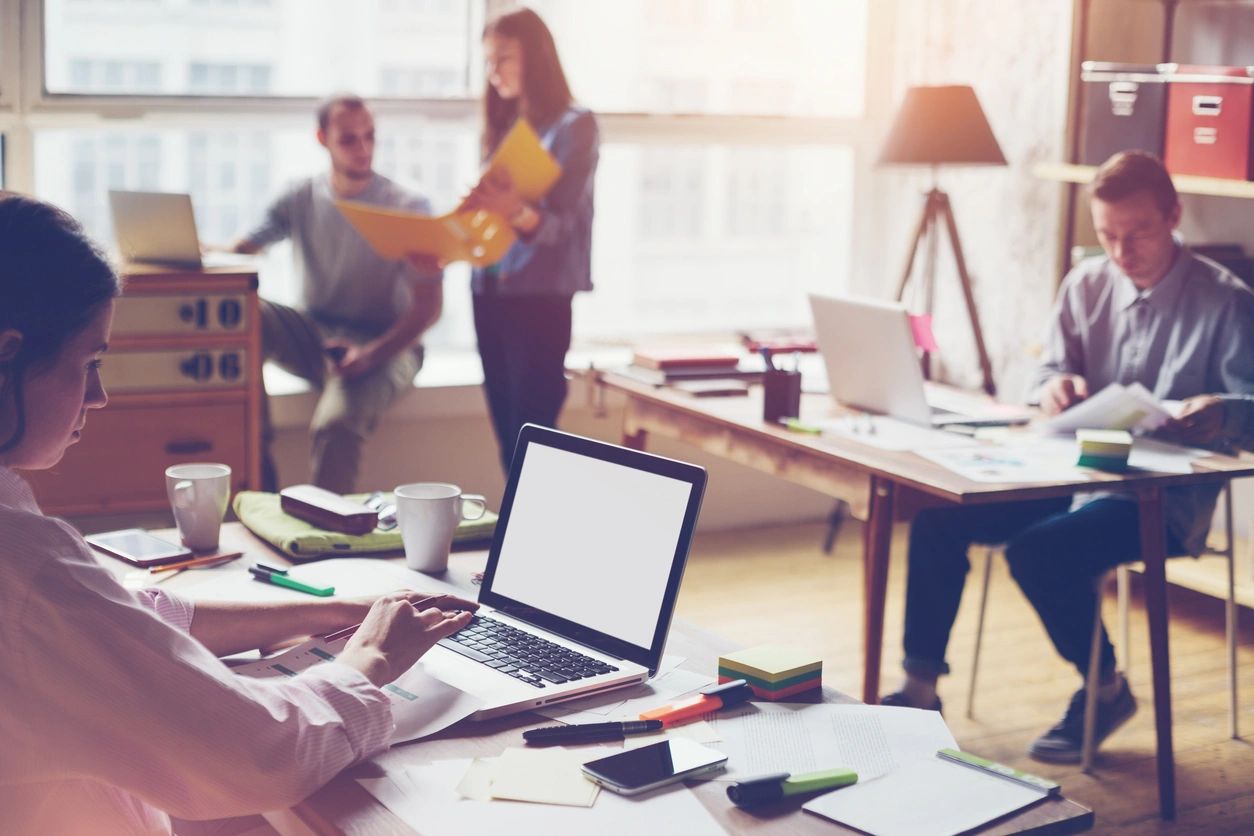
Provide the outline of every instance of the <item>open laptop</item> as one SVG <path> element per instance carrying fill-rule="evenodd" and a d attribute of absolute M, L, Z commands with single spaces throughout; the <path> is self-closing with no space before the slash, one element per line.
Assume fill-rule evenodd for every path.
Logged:
<path fill-rule="evenodd" d="M 109 199 L 114 230 L 120 254 L 127 263 L 155 263 L 196 268 L 234 266 L 251 263 L 251 257 L 229 253 L 202 254 L 190 194 L 110 190 Z"/>
<path fill-rule="evenodd" d="M 700 467 L 528 424 L 520 432 L 479 597 L 481 608 L 469 626 L 436 646 L 421 661 L 428 673 L 485 701 L 473 719 L 501 716 L 643 682 L 659 668 L 705 486 L 706 474 Z"/>
<path fill-rule="evenodd" d="M 810 294 L 810 302 L 816 330 L 816 340 L 827 369 L 831 394 L 839 403 L 924 426 L 1003 426 L 1025 423 L 1032 417 L 1028 411 L 961 395 L 946 397 L 944 393 L 926 389 L 907 310 L 898 303 L 868 299 Z"/>

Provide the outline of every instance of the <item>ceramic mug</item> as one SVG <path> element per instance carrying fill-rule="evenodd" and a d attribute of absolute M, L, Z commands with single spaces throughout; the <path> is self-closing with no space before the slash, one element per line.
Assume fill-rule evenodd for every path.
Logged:
<path fill-rule="evenodd" d="M 228 465 L 212 463 L 195 463 L 170 466 L 165 470 L 167 493 L 183 544 L 196 551 L 215 550 L 218 545 L 220 527 L 227 508 L 231 487 L 231 469 Z"/>
<path fill-rule="evenodd" d="M 487 510 L 486 499 L 482 495 L 463 494 L 459 486 L 446 483 L 415 483 L 399 486 L 394 490 L 397 518 L 403 541 L 406 563 L 410 569 L 431 574 L 441 573 L 446 570 L 453 536 L 460 521 L 480 519 Z"/>

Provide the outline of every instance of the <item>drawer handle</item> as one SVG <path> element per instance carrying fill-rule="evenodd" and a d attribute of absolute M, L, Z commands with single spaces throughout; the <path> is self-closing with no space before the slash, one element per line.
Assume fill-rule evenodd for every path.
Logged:
<path fill-rule="evenodd" d="M 213 449 L 213 445 L 212 441 L 204 440 L 184 440 L 180 441 L 172 441 L 167 443 L 164 448 L 166 453 L 172 455 L 189 455 L 209 452 Z"/>

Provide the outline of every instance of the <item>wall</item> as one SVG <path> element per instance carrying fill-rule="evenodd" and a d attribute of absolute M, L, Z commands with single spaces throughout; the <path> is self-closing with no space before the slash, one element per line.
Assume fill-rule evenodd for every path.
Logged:
<path fill-rule="evenodd" d="M 1060 186 L 1033 178 L 1031 168 L 1037 162 L 1062 159 L 1071 13 L 1069 0 L 894 0 L 894 52 L 891 63 L 893 110 L 910 85 L 972 84 L 1009 163 L 1007 168 L 990 167 L 941 169 L 940 186 L 950 194 L 998 387 L 1008 397 L 1020 397 L 1035 361 L 1045 313 L 1055 290 Z M 888 297 L 894 292 L 931 177 L 927 172 L 884 168 L 875 175 L 874 251 L 880 258 L 859 279 L 862 291 Z M 939 250 L 935 330 L 943 358 L 942 376 L 963 384 L 979 385 L 978 365 L 950 251 L 944 246 Z"/>

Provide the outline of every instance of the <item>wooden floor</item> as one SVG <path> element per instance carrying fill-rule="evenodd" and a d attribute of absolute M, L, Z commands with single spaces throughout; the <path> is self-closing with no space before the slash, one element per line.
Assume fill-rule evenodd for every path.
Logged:
<path fill-rule="evenodd" d="M 1104 744 L 1094 776 L 1086 776 L 1076 767 L 1048 766 L 1028 759 L 1024 751 L 1031 740 L 1059 719 L 1080 679 L 1071 667 L 1056 656 L 1040 624 L 999 558 L 994 566 L 974 720 L 964 717 L 982 556 L 976 557 L 951 642 L 949 660 L 954 674 L 941 681 L 947 721 L 963 749 L 1059 780 L 1066 795 L 1096 810 L 1098 832 L 1125 834 L 1217 834 L 1254 832 L 1254 613 L 1243 611 L 1239 647 L 1242 741 L 1229 740 L 1222 603 L 1186 590 L 1173 590 L 1170 598 L 1172 678 L 1179 814 L 1174 824 L 1157 819 L 1152 696 L 1149 681 L 1148 643 L 1141 590 L 1134 585 L 1130 680 L 1141 705 L 1136 717 Z M 831 557 L 821 554 L 822 526 L 752 529 L 699 535 L 688 567 L 678 607 L 679 616 L 746 645 L 770 642 L 796 643 L 824 658 L 824 683 L 854 695 L 861 691 L 861 533 L 856 523 L 848 523 Z M 883 680 L 890 691 L 898 686 L 904 582 L 904 531 L 897 532 L 887 606 Z M 1116 635 L 1113 593 L 1106 608 L 1106 624 Z"/>

